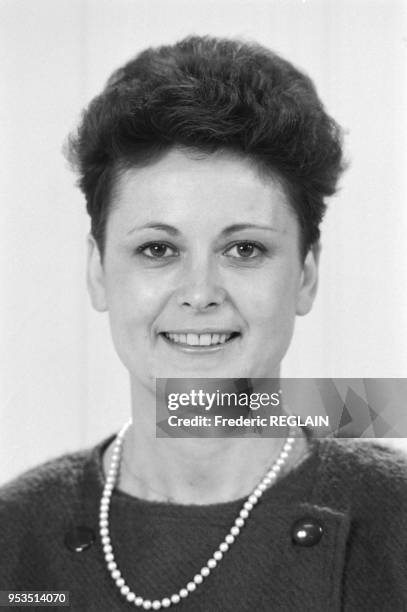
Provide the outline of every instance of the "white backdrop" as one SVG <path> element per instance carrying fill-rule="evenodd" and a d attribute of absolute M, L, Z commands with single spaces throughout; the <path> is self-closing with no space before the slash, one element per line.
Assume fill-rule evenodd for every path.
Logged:
<path fill-rule="evenodd" d="M 100 90 L 111 71 L 144 47 L 172 42 L 191 33 L 241 37 L 256 40 L 280 53 L 310 73 L 329 111 L 347 130 L 346 148 L 351 164 L 339 196 L 335 197 L 323 227 L 320 291 L 313 313 L 298 322 L 294 341 L 286 360 L 284 374 L 293 377 L 405 377 L 407 370 L 407 309 L 406 106 L 407 4 L 401 0 L 40 0 L 4 0 L 0 2 L 1 168 L 0 189 L 1 309 L 0 482 L 46 458 L 93 443 L 117 429 L 129 412 L 127 377 L 111 347 L 106 317 L 90 310 L 85 289 L 85 237 L 88 227 L 84 204 L 61 152 L 63 141 L 78 119 L 80 110 Z"/>

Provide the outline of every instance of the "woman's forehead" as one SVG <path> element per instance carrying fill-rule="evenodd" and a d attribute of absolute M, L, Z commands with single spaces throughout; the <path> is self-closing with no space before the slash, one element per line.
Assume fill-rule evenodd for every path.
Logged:
<path fill-rule="evenodd" d="M 283 188 L 277 179 L 262 176 L 253 163 L 244 158 L 224 153 L 210 155 L 173 150 L 156 162 L 141 168 L 129 168 L 119 174 L 115 186 L 112 204 L 112 217 L 127 223 L 137 222 L 146 224 L 157 221 L 166 222 L 170 221 L 181 223 L 190 218 L 198 224 L 210 219 L 238 223 L 259 222 L 284 224 L 288 216 L 294 217 Z"/>

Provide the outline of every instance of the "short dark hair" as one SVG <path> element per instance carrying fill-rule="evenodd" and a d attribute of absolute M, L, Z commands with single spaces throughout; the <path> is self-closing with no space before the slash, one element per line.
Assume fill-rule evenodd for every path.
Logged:
<path fill-rule="evenodd" d="M 91 218 L 91 230 L 103 257 L 106 223 L 117 173 L 124 169 L 152 163 L 174 147 L 185 147 L 211 153 L 221 150 L 230 151 L 247 157 L 282 182 L 300 225 L 302 256 L 319 240 L 319 226 L 326 208 L 325 198 L 335 192 L 343 164 L 341 128 L 326 112 L 309 77 L 278 55 L 258 45 L 233 40 L 192 36 L 174 44 L 145 50 L 113 73 L 101 94 L 94 98 L 84 112 L 78 131 L 68 139 L 68 156 L 79 174 L 79 185 L 86 198 L 88 212 Z"/>

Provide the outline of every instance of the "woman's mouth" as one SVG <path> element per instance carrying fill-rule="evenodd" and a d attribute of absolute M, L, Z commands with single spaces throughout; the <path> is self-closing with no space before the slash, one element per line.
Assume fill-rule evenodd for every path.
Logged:
<path fill-rule="evenodd" d="M 160 335 L 168 342 L 181 348 L 198 349 L 206 349 L 214 347 L 219 348 L 231 342 L 241 335 L 237 332 L 196 333 L 188 332 L 183 333 L 175 332 L 162 332 Z"/>

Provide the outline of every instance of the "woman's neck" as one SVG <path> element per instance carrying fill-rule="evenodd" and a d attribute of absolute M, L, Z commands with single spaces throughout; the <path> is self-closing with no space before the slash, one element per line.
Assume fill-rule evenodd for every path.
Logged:
<path fill-rule="evenodd" d="M 137 405 L 133 405 L 133 424 L 126 434 L 122 455 L 119 488 L 131 495 L 151 501 L 160 501 L 184 504 L 207 504 L 227 502 L 243 497 L 252 491 L 277 458 L 284 443 L 284 438 L 184 438 L 156 437 L 155 424 L 155 397 L 153 401 L 144 393 L 139 391 Z M 305 438 L 299 434 L 284 470 L 288 470 L 305 455 L 307 446 Z M 104 455 L 104 467 L 106 473 L 110 462 L 112 444 Z"/>

